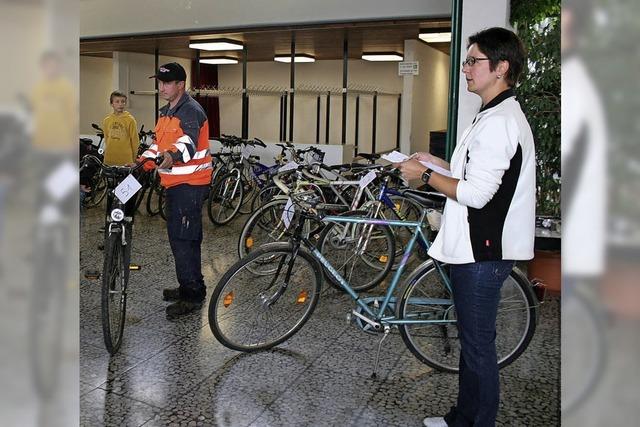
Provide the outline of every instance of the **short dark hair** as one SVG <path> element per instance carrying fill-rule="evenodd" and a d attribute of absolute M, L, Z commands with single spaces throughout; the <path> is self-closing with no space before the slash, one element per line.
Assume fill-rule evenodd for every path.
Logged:
<path fill-rule="evenodd" d="M 113 99 L 116 97 L 121 97 L 127 99 L 127 95 L 123 92 L 118 90 L 114 90 L 110 95 L 110 104 L 113 103 Z"/>
<path fill-rule="evenodd" d="M 493 27 L 479 32 L 469 37 L 467 48 L 476 43 L 479 50 L 489 58 L 490 71 L 494 71 L 500 61 L 507 61 L 509 64 L 509 69 L 507 73 L 504 77 L 509 86 L 514 87 L 516 84 L 523 70 L 527 54 L 522 42 L 516 34 L 507 29 L 499 27 Z"/>

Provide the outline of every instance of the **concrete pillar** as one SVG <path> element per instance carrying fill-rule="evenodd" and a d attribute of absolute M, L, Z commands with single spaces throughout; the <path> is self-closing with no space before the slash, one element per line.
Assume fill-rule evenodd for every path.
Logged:
<path fill-rule="evenodd" d="M 462 19 L 461 62 L 466 57 L 467 45 L 467 40 L 469 36 L 481 30 L 492 27 L 505 27 L 509 28 L 510 0 L 495 0 L 473 1 L 468 0 L 463 2 Z M 457 137 L 458 141 L 463 132 L 471 123 L 475 115 L 478 111 L 481 105 L 481 101 L 478 96 L 467 91 L 466 81 L 463 74 L 460 71 L 459 97 L 458 124 Z"/>

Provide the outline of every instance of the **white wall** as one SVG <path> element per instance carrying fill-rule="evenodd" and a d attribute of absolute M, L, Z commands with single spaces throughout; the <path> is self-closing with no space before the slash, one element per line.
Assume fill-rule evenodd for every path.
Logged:
<path fill-rule="evenodd" d="M 408 154 L 418 151 L 429 151 L 429 132 L 446 129 L 447 123 L 450 63 L 450 56 L 439 51 L 418 40 L 405 40 L 405 61 L 417 61 L 419 65 L 419 75 L 407 75 L 403 77 L 402 122 L 401 126 L 400 147 L 401 152 Z"/>
<path fill-rule="evenodd" d="M 360 60 L 350 60 L 348 67 L 348 80 L 354 84 L 369 85 L 383 91 L 400 94 L 402 90 L 402 81 L 397 72 L 397 63 L 372 63 Z M 250 97 L 249 124 L 249 136 L 272 141 L 279 140 L 280 98 L 276 96 L 254 96 Z M 342 61 L 319 61 L 309 64 L 296 64 L 295 79 L 295 88 L 314 86 L 341 88 L 342 84 Z M 294 100 L 294 141 L 298 143 L 316 143 L 317 96 L 297 94 Z M 397 97 L 379 96 L 378 101 L 376 149 L 380 151 L 392 148 L 396 145 L 397 113 Z M 272 86 L 287 88 L 290 83 L 290 69 L 288 64 L 272 62 L 254 62 L 248 64 L 247 76 L 248 86 Z M 220 117 L 222 133 L 241 134 L 241 97 L 220 97 Z M 372 130 L 372 96 L 361 96 L 359 122 L 359 151 L 370 151 Z M 342 132 L 342 95 L 331 95 L 329 140 L 330 144 L 340 144 Z M 238 65 L 224 65 L 219 67 L 219 87 L 242 87 L 242 66 Z M 355 128 L 355 96 L 348 97 L 347 116 L 347 144 L 354 144 Z M 325 139 L 326 95 L 321 96 L 320 118 L 320 142 L 324 144 Z"/>
<path fill-rule="evenodd" d="M 91 37 L 151 32 L 152 33 L 174 31 L 274 25 L 279 24 L 303 24 L 327 22 L 419 17 L 437 17 L 450 16 L 450 0 L 351 0 L 347 1 L 339 0 L 308 1 L 294 0 L 271 0 L 267 1 L 251 0 L 219 1 L 203 0 L 85 0 L 80 2 L 80 37 Z"/>
<path fill-rule="evenodd" d="M 467 41 L 468 37 L 477 32 L 484 29 L 496 26 L 509 28 L 510 0 L 485 0 L 474 2 L 468 1 L 464 3 L 462 21 L 461 60 L 466 57 L 467 45 Z M 461 134 L 471 123 L 481 105 L 481 100 L 478 96 L 467 91 L 464 75 L 460 71 L 459 80 L 459 100 L 458 117 L 457 140 L 459 141 Z"/>
<path fill-rule="evenodd" d="M 114 90 L 118 89 L 128 94 L 128 103 L 126 109 L 135 117 L 139 127 L 144 123 L 146 131 L 152 129 L 155 125 L 155 99 L 153 95 L 133 95 L 128 93 L 132 90 L 137 91 L 154 91 L 154 80 L 147 77 L 154 74 L 154 55 L 145 54 L 114 52 L 114 59 L 82 56 L 80 62 L 80 134 L 92 134 L 91 122 L 100 124 L 103 118 L 112 111 L 109 102 L 109 94 Z M 176 61 L 183 65 L 189 77 L 191 65 L 189 60 L 179 58 L 159 56 L 159 64 Z M 160 100 L 160 108 L 164 105 L 166 101 Z M 190 81 L 188 76 L 186 85 L 190 87 Z"/>
<path fill-rule="evenodd" d="M 79 124 L 80 130 L 80 134 L 95 134 L 90 123 L 96 123 L 100 125 L 104 117 L 112 111 L 112 109 L 109 104 L 109 94 L 113 89 L 112 72 L 112 58 L 80 57 L 80 120 Z"/>
<path fill-rule="evenodd" d="M 420 64 L 420 75 L 413 77 L 413 102 L 411 128 L 411 152 L 422 151 L 429 151 L 429 132 L 447 129 L 447 122 L 450 62 L 450 56 L 429 46 L 419 40 L 410 40 L 406 43 L 415 44 L 416 59 Z"/>

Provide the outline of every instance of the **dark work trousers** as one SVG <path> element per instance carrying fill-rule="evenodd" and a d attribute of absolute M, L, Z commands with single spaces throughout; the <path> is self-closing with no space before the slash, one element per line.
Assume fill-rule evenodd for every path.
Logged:
<path fill-rule="evenodd" d="M 459 387 L 457 403 L 445 417 L 448 426 L 461 427 L 471 426 L 478 427 L 494 427 L 499 405 L 499 375 L 495 342 L 496 334 L 496 320 L 501 288 L 513 267 L 515 261 L 504 261 L 485 261 L 466 264 L 451 265 L 450 274 L 457 317 L 457 324 L 461 347 L 461 355 L 459 363 Z"/>
<path fill-rule="evenodd" d="M 186 184 L 182 184 L 166 189 L 167 215 L 167 228 L 168 236 L 175 262 L 176 274 L 182 300 L 203 301 L 206 294 L 206 289 L 201 271 L 201 245 L 203 237 L 202 224 L 202 210 L 203 202 L 209 190 L 209 186 L 205 185 L 194 186 Z"/>

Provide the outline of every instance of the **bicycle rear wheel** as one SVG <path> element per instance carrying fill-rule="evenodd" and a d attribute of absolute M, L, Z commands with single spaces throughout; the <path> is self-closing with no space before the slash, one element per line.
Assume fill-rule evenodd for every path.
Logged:
<path fill-rule="evenodd" d="M 102 278 L 102 322 L 104 343 L 110 354 L 115 354 L 121 346 L 126 312 L 126 293 L 129 275 L 129 264 L 131 251 L 130 244 L 122 245 L 121 233 L 124 228 L 129 232 L 129 227 L 122 227 L 119 232 L 114 231 L 109 234 L 107 233 L 104 251 L 105 255 Z M 126 239 L 130 242 L 130 236 Z"/>
<path fill-rule="evenodd" d="M 226 272 L 214 290 L 209 305 L 208 318 L 210 327 L 214 335 L 224 346 L 238 351 L 249 352 L 271 348 L 283 342 L 299 331 L 311 315 L 317 304 L 321 287 L 321 271 L 318 263 L 306 249 L 302 248 L 294 255 L 291 243 L 279 242 L 263 246 L 236 263 Z M 258 275 L 253 272 L 254 268 L 262 269 L 266 264 L 273 264 L 273 273 L 268 275 Z"/>
<path fill-rule="evenodd" d="M 417 268 L 423 269 L 410 277 L 401 293 L 396 315 L 399 319 L 410 320 L 441 320 L 443 323 L 427 324 L 404 324 L 399 326 L 400 333 L 407 347 L 420 361 L 438 370 L 449 372 L 459 372 L 460 345 L 456 323 L 456 316 L 452 296 L 442 282 L 442 278 L 431 261 L 427 261 Z M 499 368 L 503 368 L 517 359 L 527 347 L 535 332 L 537 317 L 537 300 L 527 280 L 518 269 L 514 269 L 502 286 L 496 324 L 496 346 Z M 447 324 L 443 321 L 454 321 Z"/>
<path fill-rule="evenodd" d="M 321 234 L 317 245 L 318 249 L 330 263 L 346 280 L 355 291 L 363 291 L 371 289 L 383 281 L 392 268 L 395 257 L 395 242 L 394 237 L 389 227 L 375 224 L 358 224 L 341 222 L 328 224 Z M 359 211 L 348 211 L 342 216 L 367 218 L 366 213 Z M 343 291 L 341 285 L 326 271 L 325 276 L 332 285 Z"/>
<path fill-rule="evenodd" d="M 210 219 L 214 224 L 221 225 L 226 224 L 232 220 L 238 212 L 244 196 L 242 183 L 237 174 L 232 172 L 222 176 L 212 189 L 208 199 L 208 214 Z"/>

